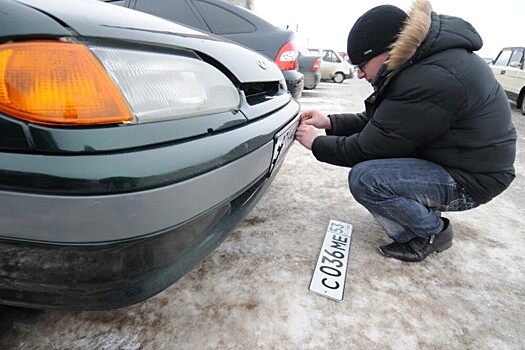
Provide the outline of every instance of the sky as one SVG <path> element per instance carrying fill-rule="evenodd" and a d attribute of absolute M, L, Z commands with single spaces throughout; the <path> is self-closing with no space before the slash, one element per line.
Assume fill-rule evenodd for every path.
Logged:
<path fill-rule="evenodd" d="M 369 9 L 382 4 L 392 4 L 406 11 L 410 9 L 412 0 L 362 0 L 358 1 L 346 0 L 324 0 L 316 1 L 294 0 L 254 0 L 254 12 L 261 17 L 277 26 L 284 28 L 288 25 L 290 30 L 295 31 L 298 44 L 302 47 L 310 47 L 331 48 L 338 51 L 346 51 L 346 39 L 349 31 L 359 16 Z M 511 46 L 525 46 L 523 19 L 525 15 L 525 0 L 499 0 L 491 2 L 482 2 L 478 0 L 430 0 L 434 11 L 438 13 L 460 17 L 471 23 L 482 37 L 484 45 L 478 53 L 482 57 L 495 58 L 502 47 Z"/>

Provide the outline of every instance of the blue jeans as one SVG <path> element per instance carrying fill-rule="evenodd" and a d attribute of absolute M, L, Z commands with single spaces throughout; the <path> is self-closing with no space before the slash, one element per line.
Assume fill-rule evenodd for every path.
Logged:
<path fill-rule="evenodd" d="M 442 212 L 449 211 L 463 211 L 479 206 L 468 194 L 462 186 L 458 184 L 442 166 L 428 161 L 410 158 L 395 158 L 393 159 L 381 159 L 365 161 L 354 166 L 349 173 L 349 187 L 354 198 L 367 209 L 384 229 L 390 238 L 399 243 L 403 243 L 417 237 L 426 237 L 441 232 L 444 228 L 444 224 L 440 217 Z"/>

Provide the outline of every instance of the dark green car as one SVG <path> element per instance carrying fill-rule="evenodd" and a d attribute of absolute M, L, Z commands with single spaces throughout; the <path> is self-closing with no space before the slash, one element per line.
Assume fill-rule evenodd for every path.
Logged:
<path fill-rule="evenodd" d="M 65 6 L 62 0 L 0 0 L 0 188 L 0 303 L 41 308 L 100 309 L 120 307 L 138 302 L 159 292 L 175 282 L 222 242 L 258 201 L 275 176 L 293 140 L 298 120 L 299 106 L 287 92 L 282 73 L 274 63 L 263 56 L 224 40 L 156 17 L 97 1 L 76 1 Z"/>

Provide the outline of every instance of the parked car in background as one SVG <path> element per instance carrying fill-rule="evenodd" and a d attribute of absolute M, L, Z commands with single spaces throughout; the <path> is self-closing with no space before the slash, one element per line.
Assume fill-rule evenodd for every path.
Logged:
<path fill-rule="evenodd" d="M 311 49 L 310 47 L 309 51 L 319 53 L 321 58 L 321 68 L 320 68 L 322 80 L 331 80 L 337 83 L 342 83 L 346 79 L 352 79 L 354 74 L 353 67 L 348 61 L 344 60 L 338 52 L 330 49 Z"/>
<path fill-rule="evenodd" d="M 299 71 L 304 75 L 304 89 L 314 89 L 320 83 L 321 77 L 320 69 L 320 65 L 321 59 L 316 55 L 311 53 L 305 49 L 299 49 L 298 62 L 298 67 Z"/>
<path fill-rule="evenodd" d="M 266 56 L 275 62 L 283 73 L 288 89 L 294 98 L 300 97 L 304 83 L 303 76 L 297 69 L 297 57 L 298 53 L 295 41 L 295 33 L 290 31 L 279 28 L 266 21 L 248 10 L 221 0 L 132 0 L 120 1 L 104 0 L 123 6 L 151 14 L 229 39 L 254 50 Z"/>
<path fill-rule="evenodd" d="M 517 103 L 517 108 L 521 109 L 521 113 L 525 116 L 525 103 L 524 99 L 525 95 L 525 73 L 524 69 L 525 59 L 525 47 L 508 47 L 502 49 L 491 65 L 492 70 L 505 91 L 509 99 Z"/>
<path fill-rule="evenodd" d="M 0 0 L 2 12 L 0 30 L 0 304 L 39 308 L 102 309 L 126 306 L 152 296 L 175 282 L 222 242 L 258 201 L 278 172 L 288 149 L 293 142 L 300 107 L 287 91 L 282 73 L 274 62 L 259 54 L 226 40 L 150 15 L 97 1 L 76 0 L 74 6 L 64 6 L 63 0 Z"/>

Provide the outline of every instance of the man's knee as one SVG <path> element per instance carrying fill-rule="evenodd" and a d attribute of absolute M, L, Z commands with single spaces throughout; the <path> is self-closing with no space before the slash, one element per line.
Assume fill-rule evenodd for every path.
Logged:
<path fill-rule="evenodd" d="M 349 188 L 352 195 L 355 199 L 359 201 L 359 199 L 362 195 L 367 187 L 369 186 L 372 179 L 370 178 L 373 176 L 374 172 L 373 162 L 369 161 L 365 161 L 357 164 L 351 169 L 348 176 Z"/>

